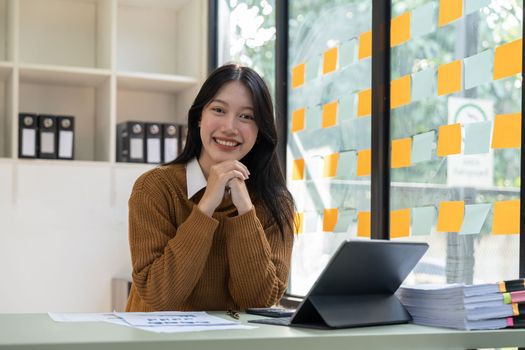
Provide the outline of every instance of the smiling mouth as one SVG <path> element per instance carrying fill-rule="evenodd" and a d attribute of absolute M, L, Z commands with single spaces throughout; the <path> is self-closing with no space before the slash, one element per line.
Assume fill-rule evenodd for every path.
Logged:
<path fill-rule="evenodd" d="M 240 145 L 240 143 L 234 141 L 230 141 L 222 140 L 215 138 L 213 138 L 216 143 L 222 146 L 227 147 L 232 147 L 232 148 L 236 147 Z"/>

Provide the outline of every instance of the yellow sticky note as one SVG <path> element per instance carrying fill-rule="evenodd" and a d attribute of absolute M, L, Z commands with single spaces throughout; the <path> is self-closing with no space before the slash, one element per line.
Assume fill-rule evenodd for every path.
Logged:
<path fill-rule="evenodd" d="M 303 130 L 305 127 L 305 108 L 301 108 L 292 112 L 292 126 L 291 130 L 293 134 L 294 133 Z"/>
<path fill-rule="evenodd" d="M 293 161 L 292 178 L 292 180 L 304 180 L 304 168 L 305 164 L 304 159 L 297 159 Z"/>
<path fill-rule="evenodd" d="M 337 64 L 338 53 L 338 49 L 339 48 L 335 47 L 324 52 L 323 59 L 323 74 L 326 74 L 332 72 L 336 70 Z"/>
<path fill-rule="evenodd" d="M 304 231 L 304 213 L 296 213 L 298 212 L 294 213 L 294 233 L 296 234 L 303 233 Z"/>
<path fill-rule="evenodd" d="M 492 148 L 496 149 L 505 148 L 521 148 L 521 121 L 522 117 L 521 113 L 515 113 L 513 114 L 503 114 L 495 116 L 494 124 L 494 128 L 492 140 Z"/>
<path fill-rule="evenodd" d="M 403 209 L 399 210 L 391 211 L 390 218 L 390 238 L 395 238 L 408 237 L 410 233 L 410 209 L 406 208 L 408 209 Z"/>
<path fill-rule="evenodd" d="M 440 0 L 438 25 L 441 27 L 446 25 L 458 19 L 462 16 L 463 10 L 463 0 Z"/>
<path fill-rule="evenodd" d="M 368 90 L 363 90 L 359 92 L 358 93 L 358 105 L 357 116 L 360 117 L 367 116 L 371 114 L 372 102 L 372 90 L 370 89 L 366 89 Z"/>
<path fill-rule="evenodd" d="M 437 226 L 437 231 L 444 232 L 459 232 L 461 228 L 463 222 L 464 214 L 464 201 L 446 201 L 440 203 Z"/>
<path fill-rule="evenodd" d="M 325 128 L 331 127 L 336 125 L 337 123 L 337 113 L 338 103 L 339 102 L 336 101 L 329 103 L 323 105 L 322 118 L 322 127 Z"/>
<path fill-rule="evenodd" d="M 371 149 L 367 149 L 365 150 L 357 151 L 357 176 L 366 176 L 371 174 Z"/>
<path fill-rule="evenodd" d="M 457 60 L 450 63 L 441 65 L 438 68 L 438 95 L 440 96 L 460 91 L 462 88 L 462 64 L 461 60 Z"/>
<path fill-rule="evenodd" d="M 368 238 L 372 237 L 371 236 L 371 213 L 369 212 L 362 211 L 357 213 L 357 237 Z"/>
<path fill-rule="evenodd" d="M 392 109 L 408 104 L 411 100 L 411 78 L 409 74 L 400 78 L 396 79 L 391 82 L 391 99 L 390 103 Z"/>
<path fill-rule="evenodd" d="M 407 167 L 411 165 L 411 158 L 412 138 L 404 138 L 402 139 L 392 140 L 391 166 L 393 168 L 398 168 Z"/>
<path fill-rule="evenodd" d="M 323 231 L 328 232 L 333 232 L 334 228 L 337 223 L 338 215 L 338 208 L 332 208 L 328 209 L 324 209 L 323 226 Z"/>
<path fill-rule="evenodd" d="M 391 22 L 391 47 L 395 47 L 409 40 L 410 38 L 410 32 L 411 12 L 405 12 L 405 13 L 392 19 Z"/>
<path fill-rule="evenodd" d="M 363 59 L 371 56 L 372 54 L 372 31 L 367 31 L 369 32 L 362 33 L 359 38 L 359 46 L 358 57 L 359 59 Z"/>
<path fill-rule="evenodd" d="M 494 57 L 494 65 L 493 76 L 494 80 L 503 78 L 522 72 L 522 39 L 519 39 L 497 47 L 496 46 Z"/>
<path fill-rule="evenodd" d="M 323 176 L 326 177 L 335 177 L 337 173 L 337 170 L 339 158 L 339 153 L 334 153 L 324 157 L 324 161 Z"/>
<path fill-rule="evenodd" d="M 437 149 L 437 155 L 441 157 L 461 153 L 461 124 L 457 123 L 455 124 L 440 126 L 439 131 Z"/>
<path fill-rule="evenodd" d="M 494 208 L 493 223 L 492 230 L 493 234 L 519 234 L 520 218 L 520 200 L 511 200 L 509 201 L 494 202 Z"/>
<path fill-rule="evenodd" d="M 292 88 L 296 88 L 299 87 L 304 84 L 305 78 L 305 64 L 303 63 L 296 66 L 292 69 Z"/>

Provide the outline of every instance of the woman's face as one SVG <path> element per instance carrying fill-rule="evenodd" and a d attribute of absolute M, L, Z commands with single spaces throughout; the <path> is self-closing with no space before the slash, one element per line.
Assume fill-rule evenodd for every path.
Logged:
<path fill-rule="evenodd" d="M 200 124 L 200 135 L 202 142 L 202 150 L 199 158 L 199 162 L 205 174 L 207 175 L 211 166 L 218 163 L 228 160 L 240 160 L 251 150 L 257 138 L 258 128 L 254 119 L 254 113 L 253 102 L 249 91 L 243 84 L 238 81 L 233 81 L 224 85 L 207 105 L 203 108 Z"/>

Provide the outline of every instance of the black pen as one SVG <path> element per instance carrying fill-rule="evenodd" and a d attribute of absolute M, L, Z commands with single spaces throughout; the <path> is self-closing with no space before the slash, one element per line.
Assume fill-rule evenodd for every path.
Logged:
<path fill-rule="evenodd" d="M 227 315 L 237 320 L 241 317 L 240 316 L 238 312 L 233 310 L 228 310 L 227 313 Z"/>

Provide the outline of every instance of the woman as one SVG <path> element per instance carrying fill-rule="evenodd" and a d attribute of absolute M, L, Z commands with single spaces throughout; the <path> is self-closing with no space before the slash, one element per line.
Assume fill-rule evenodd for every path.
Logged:
<path fill-rule="evenodd" d="M 254 70 L 237 65 L 226 65 L 215 70 L 204 83 L 189 111 L 187 142 L 182 154 L 172 163 L 151 170 L 139 177 L 134 186 L 129 202 L 129 236 L 133 269 L 133 282 L 126 311 L 199 310 L 240 310 L 250 307 L 268 307 L 277 303 L 286 289 L 293 241 L 293 201 L 279 167 L 275 151 L 277 140 L 271 98 L 265 83 Z"/>

